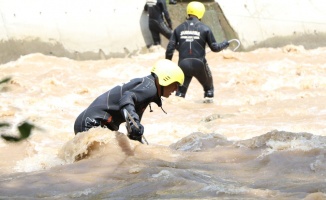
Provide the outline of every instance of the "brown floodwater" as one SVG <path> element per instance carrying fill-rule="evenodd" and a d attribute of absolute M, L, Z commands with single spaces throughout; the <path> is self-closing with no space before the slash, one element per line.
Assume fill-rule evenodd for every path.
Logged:
<path fill-rule="evenodd" d="M 214 103 L 208 104 L 203 103 L 203 91 L 197 80 L 193 78 L 185 100 L 173 95 L 163 100 L 163 108 L 167 114 L 154 104 L 152 106 L 153 112 L 145 111 L 142 122 L 145 128 L 145 136 L 150 145 L 131 141 L 125 136 L 126 130 L 123 123 L 117 133 L 107 129 L 95 128 L 75 136 L 73 130 L 74 119 L 99 95 L 116 85 L 134 78 L 148 75 L 153 63 L 164 56 L 164 50 L 139 55 L 128 58 L 117 58 L 93 61 L 77 61 L 66 58 L 34 54 L 25 55 L 14 61 L 0 65 L 0 80 L 9 77 L 13 78 L 9 83 L 0 85 L 0 121 L 11 123 L 11 127 L 0 129 L 1 134 L 17 135 L 17 125 L 23 121 L 27 121 L 37 126 L 28 139 L 18 143 L 10 143 L 0 140 L 0 199 L 198 199 L 326 199 L 326 193 L 326 77 L 326 47 L 307 50 L 300 46 L 289 45 L 282 48 L 263 48 L 248 52 L 233 52 L 228 50 L 218 53 L 207 53 L 207 59 L 214 77 L 215 95 Z M 177 54 L 173 59 L 177 63 Z"/>

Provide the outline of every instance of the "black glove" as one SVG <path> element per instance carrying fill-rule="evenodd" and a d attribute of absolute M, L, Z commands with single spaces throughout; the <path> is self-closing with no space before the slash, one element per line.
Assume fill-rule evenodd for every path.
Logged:
<path fill-rule="evenodd" d="M 228 47 L 229 46 L 229 42 L 225 40 L 226 41 L 224 41 L 221 43 L 220 44 L 221 49 L 224 49 Z"/>
<path fill-rule="evenodd" d="M 168 27 L 172 30 L 173 29 L 172 26 L 172 21 L 171 20 L 167 20 Z"/>
<path fill-rule="evenodd" d="M 131 132 L 129 133 L 128 134 L 129 139 L 134 140 L 136 140 L 142 143 L 142 136 L 144 132 L 144 128 L 143 125 L 139 124 L 141 123 L 137 121 L 134 121 L 137 123 L 138 129 L 131 121 L 130 124 Z"/>
<path fill-rule="evenodd" d="M 129 131 L 127 127 L 128 133 L 128 137 L 133 140 L 138 140 L 136 141 L 142 142 L 142 136 L 144 131 L 144 127 L 141 125 L 139 121 L 140 121 L 139 117 L 135 110 L 134 105 L 128 104 L 121 109 L 121 113 L 126 119 L 126 121 L 130 127 L 130 129 Z M 124 109 L 127 111 L 128 111 L 129 115 L 125 116 Z M 133 121 L 137 124 L 138 128 L 136 126 L 133 122 Z M 130 117 L 134 120 L 130 120 L 129 116 L 130 114 Z"/>

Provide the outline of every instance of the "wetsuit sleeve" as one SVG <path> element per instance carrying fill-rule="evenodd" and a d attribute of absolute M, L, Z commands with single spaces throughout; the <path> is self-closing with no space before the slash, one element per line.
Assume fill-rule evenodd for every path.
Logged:
<path fill-rule="evenodd" d="M 174 52 L 177 46 L 177 41 L 176 30 L 174 30 L 172 35 L 167 46 L 166 52 L 165 54 L 165 58 L 171 60 L 172 60 Z"/>
<path fill-rule="evenodd" d="M 211 30 L 209 29 L 206 31 L 208 32 L 207 37 L 207 43 L 212 51 L 214 52 L 218 52 L 222 50 L 227 47 L 228 47 L 228 43 L 227 46 L 225 42 L 219 43 L 217 43 L 213 34 Z"/>
<path fill-rule="evenodd" d="M 122 108 L 125 109 L 126 109 L 131 116 L 136 122 L 140 122 L 140 118 L 138 114 L 137 114 L 134 106 L 130 104 L 127 105 Z M 122 113 L 123 115 L 123 110 L 121 111 Z"/>
<path fill-rule="evenodd" d="M 157 90 L 154 81 L 147 77 L 143 78 L 139 78 L 131 80 L 129 83 L 123 85 L 121 89 L 121 97 L 119 101 L 119 108 L 121 113 L 123 114 L 123 108 L 127 109 L 127 110 L 132 116 L 136 121 L 140 121 L 141 117 L 142 117 L 142 113 L 146 107 L 150 102 L 157 94 Z"/>
<path fill-rule="evenodd" d="M 165 0 L 163 0 L 161 6 L 162 4 L 162 10 L 164 14 L 165 19 L 171 29 L 172 29 L 172 23 L 171 19 L 169 15 L 169 12 L 168 12 Z"/>
<path fill-rule="evenodd" d="M 136 113 L 135 108 L 135 103 L 137 100 L 137 95 L 136 97 L 135 93 L 129 91 L 125 91 L 123 95 L 119 102 L 121 110 L 122 116 L 123 114 L 123 109 L 126 109 L 135 121 L 140 121 L 140 118 L 138 114 Z"/>

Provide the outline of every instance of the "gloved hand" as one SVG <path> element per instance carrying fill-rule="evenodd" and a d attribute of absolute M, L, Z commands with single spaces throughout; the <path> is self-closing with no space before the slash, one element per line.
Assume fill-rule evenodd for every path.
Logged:
<path fill-rule="evenodd" d="M 140 124 L 140 122 L 136 121 L 138 128 L 131 122 L 130 126 L 131 130 L 130 134 L 129 132 L 128 135 L 129 139 L 134 140 L 136 140 L 142 143 L 142 136 L 144 132 L 144 128 L 143 125 Z"/>
<path fill-rule="evenodd" d="M 227 40 L 223 41 L 220 45 L 221 45 L 221 49 L 224 49 L 228 47 L 229 46 L 229 42 Z"/>
<path fill-rule="evenodd" d="M 172 30 L 173 29 L 172 26 L 172 22 L 173 21 L 169 20 L 166 22 L 168 23 L 168 27 Z"/>
<path fill-rule="evenodd" d="M 169 26 L 170 29 L 173 30 L 172 23 L 170 23 Z"/>

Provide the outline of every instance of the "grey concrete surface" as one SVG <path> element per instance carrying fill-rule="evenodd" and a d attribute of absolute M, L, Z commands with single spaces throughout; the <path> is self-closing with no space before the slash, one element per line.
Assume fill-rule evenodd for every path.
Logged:
<path fill-rule="evenodd" d="M 71 0 L 67 1 L 59 0 L 32 0 L 28 1 L 14 0 L 0 0 L 0 63 L 5 63 L 18 58 L 22 55 L 39 52 L 44 54 L 65 57 L 82 60 L 97 59 L 106 59 L 112 57 L 125 57 L 148 52 L 147 46 L 151 45 L 152 41 L 148 26 L 148 18 L 143 9 L 146 0 L 96 0 L 92 1 L 84 0 Z M 235 1 L 219 0 L 215 2 L 205 2 L 206 12 L 203 21 L 211 27 L 218 42 L 238 37 L 242 44 L 240 51 L 246 51 L 262 47 L 277 47 L 288 44 L 303 45 L 307 48 L 314 48 L 320 46 L 326 46 L 325 38 L 326 28 L 326 7 L 322 0 L 275 0 L 271 1 L 251 0 L 239 0 Z M 187 2 L 179 2 L 175 5 L 168 5 L 174 28 L 185 20 Z M 162 37 L 163 41 L 162 46 L 165 47 L 168 40 Z"/>

